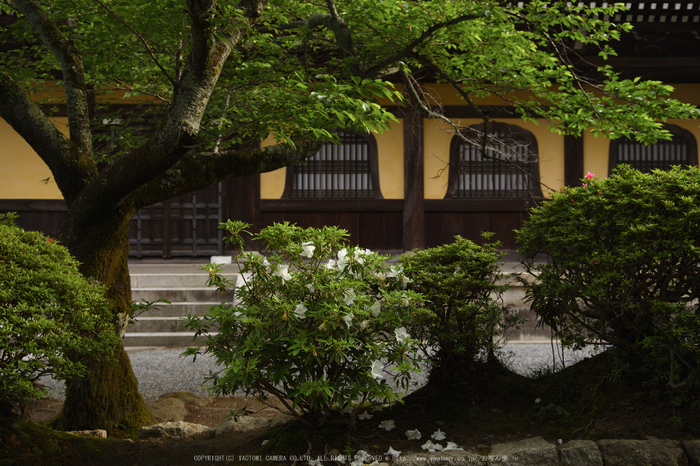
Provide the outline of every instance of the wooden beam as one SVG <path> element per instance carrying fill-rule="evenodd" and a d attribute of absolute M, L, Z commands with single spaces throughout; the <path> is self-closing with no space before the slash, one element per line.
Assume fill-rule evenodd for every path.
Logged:
<path fill-rule="evenodd" d="M 403 246 L 406 251 L 416 248 L 425 248 L 426 243 L 424 201 L 424 179 L 423 116 L 417 108 L 408 107 L 405 112 L 403 123 L 404 149 L 404 203 L 403 226 Z"/>

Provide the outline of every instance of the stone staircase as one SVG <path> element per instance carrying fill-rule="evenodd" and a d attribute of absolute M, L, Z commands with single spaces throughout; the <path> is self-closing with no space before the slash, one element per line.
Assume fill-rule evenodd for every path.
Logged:
<path fill-rule="evenodd" d="M 158 309 L 147 311 L 137 316 L 134 323 L 128 325 L 124 341 L 124 347 L 156 346 L 161 347 L 181 347 L 201 345 L 205 338 L 199 337 L 194 341 L 194 333 L 184 327 L 188 313 L 199 316 L 206 314 L 208 307 L 226 301 L 230 302 L 230 296 L 223 296 L 214 289 L 206 286 L 208 275 L 206 271 L 201 270 L 197 267 L 208 262 L 172 263 L 149 263 L 131 262 L 129 266 L 132 286 L 132 300 L 138 302 L 147 301 L 151 302 L 161 299 L 167 299 L 171 304 L 160 304 Z M 238 279 L 238 270 L 235 265 L 226 265 L 224 271 L 227 278 L 235 283 Z"/>
<path fill-rule="evenodd" d="M 197 267 L 208 263 L 203 259 L 198 262 L 179 263 L 169 262 L 153 262 L 147 263 L 132 261 L 129 266 L 132 284 L 132 300 L 137 302 L 167 299 L 171 304 L 160 305 L 160 309 L 148 311 L 136 317 L 136 322 L 128 325 L 124 341 L 125 347 L 176 347 L 199 346 L 205 341 L 202 336 L 194 340 L 194 333 L 184 327 L 187 315 L 191 314 L 201 316 L 205 314 L 209 306 L 231 301 L 230 297 L 223 296 L 214 289 L 206 287 L 208 273 Z M 504 281 L 512 287 L 503 295 L 503 303 L 517 310 L 527 321 L 520 330 L 506 336 L 510 343 L 523 343 L 550 342 L 551 329 L 537 329 L 535 316 L 523 303 L 525 292 L 523 286 L 514 278 L 521 269 L 512 262 L 503 265 L 502 269 L 506 275 Z M 224 276 L 238 285 L 239 276 L 236 264 L 224 265 Z"/>

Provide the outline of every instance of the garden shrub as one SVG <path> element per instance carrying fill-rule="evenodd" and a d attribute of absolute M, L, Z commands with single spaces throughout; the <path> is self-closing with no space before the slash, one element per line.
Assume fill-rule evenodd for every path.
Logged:
<path fill-rule="evenodd" d="M 59 379 L 87 375 L 85 365 L 75 362 L 76 358 L 87 361 L 111 354 L 119 339 L 111 322 L 103 288 L 84 277 L 78 270 L 78 263 L 63 246 L 37 232 L 25 231 L 14 224 L 15 214 L 0 215 L 0 415 L 22 414 L 27 403 L 44 395 L 46 391 L 34 383 L 40 377 L 47 374 Z"/>
<path fill-rule="evenodd" d="M 565 344 L 574 347 L 598 343 L 612 345 L 622 357 L 622 368 L 644 375 L 648 387 L 682 388 L 681 392 L 697 387 L 700 358 L 700 318 L 697 311 L 700 283 L 700 169 L 680 167 L 644 174 L 627 166 L 619 166 L 608 179 L 600 179 L 589 173 L 582 187 L 567 187 L 533 210 L 517 236 L 524 265 L 537 278 L 529 285 L 528 298 L 543 323 L 549 325 Z M 546 254 L 550 259 L 543 264 L 535 261 L 537 254 Z"/>
<path fill-rule="evenodd" d="M 432 312 L 423 314 L 423 318 L 412 330 L 412 334 L 425 343 L 426 356 L 443 379 L 468 376 L 476 359 L 493 357 L 498 345 L 499 337 L 519 323 L 522 319 L 502 304 L 501 296 L 509 286 L 497 284 L 502 277 L 498 261 L 505 255 L 497 250 L 500 244 L 488 242 L 480 245 L 456 235 L 454 243 L 417 251 L 400 257 L 400 263 L 411 281 L 410 288 L 422 294 L 426 300 L 425 307 Z"/>
<path fill-rule="evenodd" d="M 323 424 L 332 408 L 343 409 L 352 407 L 354 416 L 365 401 L 393 401 L 397 396 L 387 383 L 385 367 L 392 366 L 399 383 L 407 389 L 410 373 L 418 369 L 410 354 L 416 343 L 405 328 L 423 312 L 419 295 L 405 289 L 406 278 L 395 269 L 388 268 L 385 257 L 361 248 L 345 246 L 346 232 L 333 227 L 303 229 L 287 223 L 267 227 L 254 237 L 271 253 L 266 257 L 253 253 L 238 253 L 245 246 L 241 235 L 249 224 L 229 221 L 221 226 L 231 234 L 225 239 L 236 248 L 236 260 L 241 270 L 242 285 L 236 287 L 221 275 L 217 266 L 208 266 L 210 277 L 209 284 L 226 293 L 233 293 L 233 302 L 212 307 L 202 319 L 190 315 L 187 326 L 198 335 L 207 335 L 205 352 L 214 355 L 223 369 L 209 376 L 216 394 L 231 394 L 240 389 L 259 397 L 274 396 L 284 404 L 285 411 L 300 418 L 308 426 L 317 427 Z M 184 353 L 196 356 L 201 350 L 193 348 Z"/>

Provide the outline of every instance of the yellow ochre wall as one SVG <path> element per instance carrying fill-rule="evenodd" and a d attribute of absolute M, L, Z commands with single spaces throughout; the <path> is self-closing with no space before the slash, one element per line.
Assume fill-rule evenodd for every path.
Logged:
<path fill-rule="evenodd" d="M 63 199 L 49 169 L 24 139 L 12 129 L 8 123 L 0 118 L 0 199 Z M 67 118 L 63 117 L 52 118 L 54 123 L 63 134 L 68 135 Z M 48 183 L 41 182 L 48 178 Z"/>

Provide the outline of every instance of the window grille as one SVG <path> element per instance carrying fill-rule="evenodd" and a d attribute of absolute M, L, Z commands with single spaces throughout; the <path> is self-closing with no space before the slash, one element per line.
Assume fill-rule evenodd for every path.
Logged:
<path fill-rule="evenodd" d="M 499 123 L 495 123 L 490 126 L 488 133 L 488 140 L 485 150 L 480 146 L 463 140 L 460 136 L 455 136 L 452 141 L 450 159 L 450 177 L 447 197 L 459 199 L 529 199 L 533 197 L 542 197 L 538 179 L 539 175 L 536 140 L 533 134 L 516 126 Z M 473 126 L 479 133 L 483 132 L 483 125 Z M 483 134 L 476 137 L 482 138 Z"/>
<path fill-rule="evenodd" d="M 337 130 L 341 144 L 325 143 L 314 156 L 306 160 L 304 164 L 288 168 L 285 193 L 283 197 L 293 199 L 368 199 L 381 197 L 378 191 L 376 144 L 371 136 L 364 136 L 348 130 Z"/>
<path fill-rule="evenodd" d="M 689 131 L 674 125 L 665 126 L 673 135 L 673 140 L 663 140 L 651 145 L 645 145 L 639 142 L 626 138 L 622 138 L 612 141 L 610 147 L 610 172 L 616 165 L 627 164 L 640 171 L 647 173 L 655 169 L 668 170 L 675 165 L 684 166 L 697 166 L 697 144 L 694 137 Z"/>

